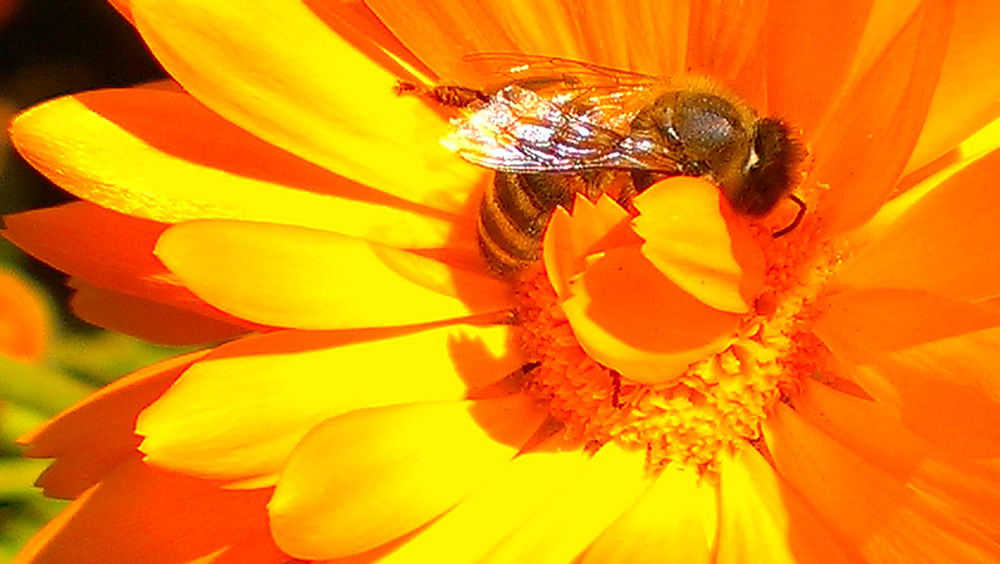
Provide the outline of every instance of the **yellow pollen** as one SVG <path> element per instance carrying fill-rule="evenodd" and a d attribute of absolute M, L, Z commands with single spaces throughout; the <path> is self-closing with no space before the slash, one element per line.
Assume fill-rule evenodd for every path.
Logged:
<path fill-rule="evenodd" d="M 777 401 L 787 400 L 799 387 L 795 379 L 817 370 L 798 354 L 795 317 L 786 315 L 788 308 L 776 303 L 774 296 L 758 299 L 758 309 L 747 316 L 738 331 L 734 343 L 725 350 L 689 366 L 680 378 L 661 385 L 645 385 L 622 378 L 618 373 L 594 360 L 580 346 L 541 265 L 523 273 L 517 286 L 519 339 L 529 361 L 540 363 L 532 372 L 529 387 L 532 392 L 549 403 L 551 415 L 564 424 L 565 440 L 599 445 L 612 441 L 626 448 L 646 450 L 648 471 L 655 472 L 669 464 L 678 464 L 713 475 L 722 454 L 735 452 L 761 438 L 761 423 Z"/>

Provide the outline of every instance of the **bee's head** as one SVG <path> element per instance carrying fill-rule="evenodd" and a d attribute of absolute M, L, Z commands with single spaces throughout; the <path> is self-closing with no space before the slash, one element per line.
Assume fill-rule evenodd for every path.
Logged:
<path fill-rule="evenodd" d="M 762 118 L 756 124 L 753 140 L 753 155 L 743 185 L 732 199 L 732 204 L 737 210 L 750 215 L 763 215 L 770 211 L 776 204 L 793 186 L 798 167 L 804 156 L 804 152 L 800 144 L 791 134 L 789 126 L 781 120 L 772 118 Z"/>

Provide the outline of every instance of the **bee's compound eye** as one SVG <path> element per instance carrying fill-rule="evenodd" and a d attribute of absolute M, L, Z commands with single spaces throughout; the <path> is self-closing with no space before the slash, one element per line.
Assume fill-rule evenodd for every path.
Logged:
<path fill-rule="evenodd" d="M 685 97 L 677 109 L 674 126 L 678 130 L 677 135 L 686 145 L 707 153 L 711 153 L 725 150 L 740 139 L 744 133 L 736 108 L 726 100 L 718 96 L 705 94 L 696 94 Z"/>

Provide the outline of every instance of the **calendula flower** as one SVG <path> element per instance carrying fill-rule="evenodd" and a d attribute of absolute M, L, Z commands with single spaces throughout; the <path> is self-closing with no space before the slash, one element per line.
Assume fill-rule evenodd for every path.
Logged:
<path fill-rule="evenodd" d="M 997 377 L 1000 277 L 995 140 L 974 151 L 958 144 L 998 116 L 1000 16 L 991 2 L 794 2 L 472 3 L 402 2 L 330 3 L 137 0 L 117 3 L 177 83 L 84 93 L 32 108 L 12 124 L 13 142 L 34 166 L 84 201 L 6 218 L 7 238 L 74 277 L 76 311 L 86 319 L 164 343 L 228 343 L 155 365 L 118 381 L 26 437 L 30 456 L 56 458 L 39 482 L 53 496 L 75 499 L 69 509 L 37 535 L 19 562 L 819 562 L 982 562 L 1000 559 Z M 737 215 L 718 188 L 701 179 L 668 178 L 634 198 L 628 212 L 605 195 L 555 211 L 543 236 L 541 261 L 511 279 L 494 275 L 479 251 L 476 215 L 492 172 L 467 163 L 438 144 L 453 131 L 448 111 L 415 96 L 396 96 L 397 81 L 481 86 L 463 64 L 466 54 L 499 53 L 555 56 L 661 76 L 702 75 L 732 90 L 760 113 L 793 123 L 806 156 L 793 191 L 807 212 L 785 235 L 799 207 L 789 198 L 761 219 Z"/>

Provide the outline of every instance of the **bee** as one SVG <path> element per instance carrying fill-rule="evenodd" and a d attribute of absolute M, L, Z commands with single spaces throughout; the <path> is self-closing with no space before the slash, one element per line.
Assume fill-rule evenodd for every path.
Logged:
<path fill-rule="evenodd" d="M 557 205 L 570 209 L 577 192 L 593 200 L 605 192 L 627 208 L 631 198 L 663 178 L 674 176 L 702 177 L 719 187 L 737 212 L 750 216 L 764 216 L 787 194 L 800 208 L 792 224 L 772 234 L 778 238 L 796 227 L 805 213 L 805 203 L 790 193 L 803 152 L 789 125 L 780 119 L 759 116 L 748 104 L 708 80 L 699 78 L 664 78 L 577 61 L 548 57 L 484 55 L 474 61 L 501 67 L 498 85 L 484 89 L 455 86 L 424 87 L 400 82 L 398 92 L 414 92 L 448 106 L 462 108 L 462 116 L 452 120 L 455 130 L 441 142 L 466 160 L 497 171 L 481 203 L 479 214 L 479 244 L 490 266 L 501 275 L 512 275 L 540 259 L 542 235 Z"/>

